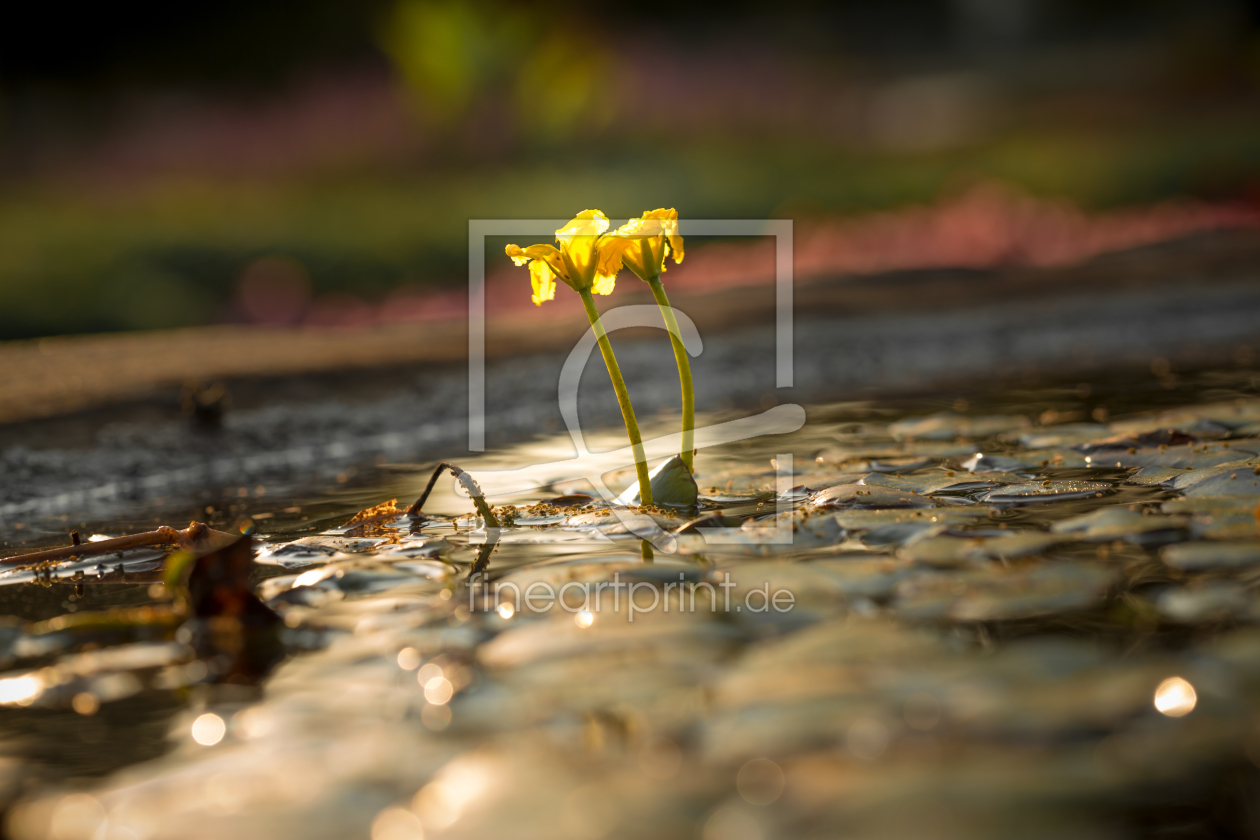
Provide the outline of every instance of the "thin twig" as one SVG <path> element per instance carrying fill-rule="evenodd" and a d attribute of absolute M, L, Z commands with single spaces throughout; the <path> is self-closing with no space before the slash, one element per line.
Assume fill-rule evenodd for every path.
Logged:
<path fill-rule="evenodd" d="M 489 564 L 490 556 L 498 540 L 501 526 L 492 508 L 485 500 L 483 491 L 475 481 L 467 472 L 455 465 L 443 461 L 438 465 L 422 493 L 406 512 L 409 517 L 418 518 L 422 515 L 422 509 L 442 472 L 448 470 L 463 484 L 487 526 L 487 540 L 480 548 L 476 559 L 468 575 L 469 579 L 484 572 Z"/>
<path fill-rule="evenodd" d="M 213 547 L 235 538 L 229 534 L 213 530 L 203 523 L 193 522 L 185 529 L 181 530 L 164 525 L 153 531 L 143 533 L 51 549 L 0 559 L 0 565 L 38 564 L 43 562 L 108 553 L 142 547 L 160 545 L 175 545 L 187 549 Z"/>
<path fill-rule="evenodd" d="M 499 529 L 501 526 L 490 505 L 485 501 L 484 494 L 473 478 L 465 471 L 457 466 L 443 461 L 438 465 L 421 495 L 408 509 L 405 514 L 415 519 L 423 513 L 422 509 L 442 472 L 448 470 L 462 483 L 472 499 L 477 510 L 484 520 L 488 528 Z"/>

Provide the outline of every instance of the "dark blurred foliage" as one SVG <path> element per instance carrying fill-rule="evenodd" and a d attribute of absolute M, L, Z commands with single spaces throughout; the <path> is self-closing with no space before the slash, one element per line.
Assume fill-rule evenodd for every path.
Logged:
<path fill-rule="evenodd" d="M 384 0 L 270 0 L 264 3 L 247 0 L 188 0 L 184 2 L 52 3 L 24 2 L 9 5 L 0 34 L 0 76 L 11 86 L 54 84 L 94 93 L 119 84 L 171 84 L 232 83 L 247 86 L 276 82 L 302 67 L 331 61 L 360 59 L 372 52 L 376 24 L 390 7 Z"/>
<path fill-rule="evenodd" d="M 1260 24 L 1260 2 L 1253 0 L 936 0 L 834 1 L 788 0 L 771 4 L 742 0 L 635 9 L 570 2 L 431 3 L 504 18 L 519 25 L 523 19 L 581 21 L 619 35 L 638 34 L 686 48 L 703 42 L 754 39 L 803 54 L 834 56 L 837 52 L 893 56 L 1010 50 L 1056 42 L 1079 43 L 1095 39 L 1131 40 L 1184 27 L 1231 29 L 1240 42 Z M 252 85 L 279 80 L 301 68 L 342 60 L 358 60 L 378 53 L 380 30 L 395 10 L 392 0 L 218 0 L 188 0 L 182 3 L 13 3 L 6 9 L 0 33 L 0 76 L 9 86 L 53 82 L 89 89 L 124 83 L 183 83 L 228 82 Z"/>
<path fill-rule="evenodd" d="M 1255 202 L 1260 191 L 1260 0 L 882 0 L 637 7 L 496 0 L 226 0 L 172 4 L 17 4 L 0 24 L 0 338 L 236 321 L 335 324 L 342 313 L 379 306 L 393 294 L 461 282 L 468 218 L 564 217 L 592 205 L 622 217 L 664 204 L 693 217 L 786 216 L 802 220 L 931 202 L 986 179 L 1093 209 L 1182 197 Z"/>

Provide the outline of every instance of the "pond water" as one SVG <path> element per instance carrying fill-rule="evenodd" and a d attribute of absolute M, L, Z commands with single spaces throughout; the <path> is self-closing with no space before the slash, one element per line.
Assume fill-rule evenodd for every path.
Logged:
<path fill-rule="evenodd" d="M 428 480 L 433 464 L 372 464 L 348 480 L 293 496 L 253 492 L 186 514 L 254 533 L 253 592 L 282 618 L 287 655 L 261 680 L 240 680 L 199 652 L 187 629 L 165 618 L 164 552 L 146 548 L 0 573 L 0 598 L 12 621 L 0 627 L 0 776 L 8 833 L 16 838 L 363 837 L 695 837 L 752 840 L 775 837 L 1246 836 L 1260 828 L 1260 704 L 1260 375 L 1243 369 L 1139 376 L 810 407 L 801 430 L 705 449 L 697 457 L 700 509 L 617 514 L 581 481 L 567 437 L 547 438 L 460 464 L 491 492 L 511 469 L 517 491 L 491 498 L 505 526 L 496 534 L 445 478 L 417 518 L 403 512 Z M 106 523 L 31 520 L 3 535 L 11 547 L 63 544 L 66 527 L 106 537 L 182 522 L 139 515 Z M 150 609 L 156 621 L 82 619 L 109 608 Z M 613 431 L 589 436 L 594 451 L 623 445 Z M 656 541 L 655 562 L 643 563 L 636 531 Z M 352 515 L 391 499 L 400 502 L 348 527 Z M 624 465 L 605 476 L 618 491 L 634 476 Z M 489 558 L 488 576 L 467 581 L 477 558 Z"/>

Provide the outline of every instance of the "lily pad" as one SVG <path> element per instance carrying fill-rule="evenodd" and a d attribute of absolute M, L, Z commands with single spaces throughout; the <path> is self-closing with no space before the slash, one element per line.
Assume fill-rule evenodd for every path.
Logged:
<path fill-rule="evenodd" d="M 747 520 L 741 525 L 741 530 L 751 534 L 785 528 L 791 529 L 793 535 L 793 544 L 797 546 L 806 546 L 832 544 L 843 537 L 844 530 L 833 515 L 801 509 L 782 516 Z"/>
<path fill-rule="evenodd" d="M 991 491 L 981 497 L 984 501 L 1001 507 L 1041 504 L 1094 497 L 1101 497 L 1111 490 L 1110 486 L 1103 483 L 1066 480 L 1060 480 L 1004 486 Z"/>
<path fill-rule="evenodd" d="M 404 540 L 395 545 L 383 547 L 376 556 L 382 560 L 391 560 L 425 558 L 435 558 L 447 556 L 454 550 L 454 545 L 443 537 L 431 536 L 420 539 Z"/>
<path fill-rule="evenodd" d="M 895 473 L 906 472 L 926 467 L 933 463 L 933 458 L 920 455 L 913 455 L 900 457 L 889 457 L 873 459 L 868 462 L 868 470 L 877 473 Z"/>
<path fill-rule="evenodd" d="M 939 507 L 929 509 L 911 509 L 901 508 L 877 510 L 850 509 L 835 513 L 836 521 L 845 528 L 851 530 L 868 530 L 898 524 L 934 525 L 940 523 L 975 521 L 990 516 L 991 509 L 983 505 Z"/>
<path fill-rule="evenodd" d="M 1240 541 L 1260 538 L 1260 522 L 1253 512 L 1223 512 L 1197 514 L 1191 519 L 1190 529 L 1194 537 L 1202 540 L 1225 541 Z"/>
<path fill-rule="evenodd" d="M 1257 504 L 1255 500 L 1244 497 L 1184 497 L 1166 501 L 1161 504 L 1161 510 L 1168 514 L 1189 513 L 1240 515 L 1256 514 Z M 1260 524 L 1260 514 L 1256 519 Z"/>
<path fill-rule="evenodd" d="M 1169 482 L 1185 474 L 1185 470 L 1166 467 L 1152 466 L 1148 467 L 1141 467 L 1125 479 L 1125 483 L 1146 486 L 1161 485 Z"/>
<path fill-rule="evenodd" d="M 849 484 L 831 487 L 821 491 L 812 498 L 813 504 L 819 507 L 883 509 L 892 508 L 923 508 L 936 506 L 932 500 L 911 491 L 872 485 Z"/>
<path fill-rule="evenodd" d="M 989 621 L 1018 619 L 1078 612 L 1089 608 L 1100 602 L 1116 575 L 1116 571 L 1103 567 L 1073 563 L 1041 563 L 1008 570 L 997 568 L 985 572 L 929 573 L 908 579 L 898 586 L 893 607 L 899 615 L 911 620 Z"/>
<path fill-rule="evenodd" d="M 1215 470 L 1201 477 L 1186 482 L 1179 488 L 1186 496 L 1213 497 L 1260 497 L 1260 477 L 1251 466 L 1246 465 L 1241 467 Z"/>
<path fill-rule="evenodd" d="M 1031 450 L 1014 454 L 994 454 L 976 453 L 961 464 L 965 469 L 978 474 L 994 474 L 1038 471 L 1045 468 L 1083 468 L 1091 465 L 1086 457 L 1070 449 L 1047 449 Z"/>
<path fill-rule="evenodd" d="M 1071 423 L 1034 429 L 1019 434 L 1018 442 L 1029 449 L 1039 449 L 1075 446 L 1101 438 L 1107 434 L 1109 428 L 1103 424 L 1091 423 Z"/>
<path fill-rule="evenodd" d="M 1216 542 L 1192 542 L 1166 546 L 1161 551 L 1161 557 L 1165 563 L 1172 567 L 1185 571 L 1250 568 L 1260 564 L 1260 542 Z"/>
<path fill-rule="evenodd" d="M 1035 531 L 1009 531 L 1000 536 L 933 536 L 915 541 L 899 549 L 898 556 L 923 565 L 944 568 L 955 568 L 973 566 L 987 566 L 993 561 L 1021 557 L 1039 553 L 1052 546 L 1064 542 L 1066 538 L 1059 535 Z"/>
<path fill-rule="evenodd" d="M 689 532 L 678 533 L 674 536 L 680 553 L 712 555 L 735 554 L 771 556 L 835 545 L 844 538 L 845 532 L 834 517 L 825 512 L 802 510 L 783 515 L 745 521 L 740 527 L 697 528 Z"/>
<path fill-rule="evenodd" d="M 637 528 L 637 523 L 649 525 L 653 522 L 661 528 L 668 531 L 676 529 L 685 524 L 687 520 L 663 513 L 645 513 L 637 511 L 621 510 L 621 517 L 610 508 L 578 514 L 567 518 L 563 524 L 565 528 L 574 528 L 589 529 L 608 536 L 624 536 L 632 534 L 628 526 L 622 521 L 623 517 Z"/>
<path fill-rule="evenodd" d="M 1153 447 L 1175 447 L 1196 443 L 1197 437 L 1170 428 L 1161 427 L 1153 430 L 1141 431 L 1126 431 L 1092 440 L 1077 447 L 1082 452 L 1090 455 L 1113 450 L 1146 449 Z M 1121 428 L 1123 424 L 1118 424 L 1116 428 Z"/>
<path fill-rule="evenodd" d="M 756 562 L 745 561 L 717 567 L 713 578 L 735 585 L 723 591 L 719 610 L 725 610 L 729 618 L 745 623 L 798 626 L 842 614 L 846 608 L 846 592 L 841 580 L 826 568 L 812 563 Z"/>
<path fill-rule="evenodd" d="M 808 565 L 823 571 L 835 580 L 840 590 L 847 596 L 883 600 L 891 596 L 897 584 L 914 573 L 913 563 L 891 557 L 875 557 L 858 556 L 849 558 L 822 558 L 809 561 Z"/>
<path fill-rule="evenodd" d="M 1027 419 L 1021 416 L 969 416 L 949 414 L 941 414 L 923 418 L 911 418 L 890 424 L 889 432 L 895 439 L 950 440 L 957 438 L 981 438 L 1026 428 L 1029 424 Z"/>
<path fill-rule="evenodd" d="M 1154 602 L 1156 609 L 1164 619 L 1177 623 L 1193 624 L 1237 618 L 1250 614 L 1253 609 L 1252 599 L 1242 586 L 1228 581 L 1209 581 L 1201 583 L 1167 589 L 1156 597 Z"/>
<path fill-rule="evenodd" d="M 1157 544 L 1171 542 L 1185 537 L 1187 521 L 1184 517 L 1144 515 L 1123 507 L 1111 506 L 1079 516 L 1055 522 L 1051 527 L 1051 531 L 1057 534 L 1069 535 L 1075 539 L 1099 542 L 1122 540 L 1138 544 Z"/>
<path fill-rule="evenodd" d="M 925 475 L 899 476 L 872 474 L 863 477 L 857 483 L 873 486 L 880 486 L 909 491 L 925 495 L 943 492 L 960 492 L 987 489 L 1009 482 L 1002 480 L 1023 481 L 1020 477 L 1001 474 L 981 478 L 968 475 L 949 475 L 945 472 L 935 472 Z"/>
<path fill-rule="evenodd" d="M 1218 443 L 1189 444 L 1177 446 L 1103 450 L 1087 456 L 1092 466 L 1115 467 L 1127 468 L 1153 466 L 1175 468 L 1205 469 L 1255 456 L 1255 449 L 1237 445 L 1244 443 L 1240 441 L 1232 445 L 1228 442 Z"/>
<path fill-rule="evenodd" d="M 860 535 L 860 540 L 865 545 L 886 548 L 912 543 L 930 537 L 943 531 L 947 526 L 944 522 L 936 521 L 915 520 L 915 521 L 894 522 L 870 528 Z"/>
<path fill-rule="evenodd" d="M 255 559 L 258 563 L 289 568 L 297 568 L 327 562 L 341 552 L 337 546 L 322 541 L 318 538 L 308 538 L 294 542 L 268 546 L 258 553 Z"/>
<path fill-rule="evenodd" d="M 1162 435 L 1181 435 L 1191 437 L 1197 440 L 1212 440 L 1227 436 L 1236 423 L 1221 422 L 1222 418 L 1207 416 L 1200 410 L 1167 412 L 1153 417 L 1142 417 L 1118 421 L 1111 424 L 1112 430 L 1120 436 L 1155 437 Z"/>
<path fill-rule="evenodd" d="M 962 463 L 963 468 L 972 473 L 1009 473 L 1026 468 L 1035 462 L 1025 457 L 977 453 Z"/>

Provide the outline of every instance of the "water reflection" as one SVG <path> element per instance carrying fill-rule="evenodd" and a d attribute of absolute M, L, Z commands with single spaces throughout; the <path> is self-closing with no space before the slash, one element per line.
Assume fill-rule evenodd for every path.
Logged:
<path fill-rule="evenodd" d="M 1067 424 L 970 400 L 977 414 L 904 413 L 868 403 L 832 407 L 790 441 L 747 442 L 702 457 L 700 516 L 653 513 L 679 546 L 643 565 L 632 536 L 594 500 L 553 483 L 512 498 L 516 519 L 493 549 L 469 502 L 442 482 L 418 524 L 401 514 L 347 529 L 352 510 L 315 528 L 276 529 L 249 575 L 249 591 L 283 618 L 273 629 L 288 656 L 260 687 L 236 683 L 198 641 L 219 634 L 246 650 L 248 642 L 207 619 L 196 637 L 169 626 L 145 640 L 97 627 L 74 634 L 67 609 L 45 624 L 1 626 L 0 745 L 32 779 L 8 821 L 13 837 L 453 837 L 753 837 L 1094 835 L 1121 824 L 1138 836 L 1161 820 L 1169 789 L 1205 814 L 1260 778 L 1250 769 L 1241 788 L 1225 784 L 1253 754 L 1260 657 L 1255 471 L 1260 468 L 1260 399 L 1234 391 L 1099 422 Z M 506 590 L 574 594 L 596 585 L 620 585 L 620 610 L 591 596 L 526 610 Z M 394 474 L 354 504 L 407 496 L 404 478 Z M 493 468 L 520 466 L 551 440 L 486 459 Z M 781 489 L 770 459 L 794 449 L 795 485 Z M 70 584 L 24 581 L 7 588 L 39 587 L 67 604 Z M 470 587 L 466 574 L 485 556 L 489 578 Z M 1121 461 L 1125 466 L 1085 467 L 1084 452 Z M 207 579 L 201 596 L 236 603 Z M 762 539 L 780 526 L 794 536 L 788 545 Z M 69 777 L 102 776 L 64 788 Z M 150 757 L 121 775 L 103 774 Z"/>

